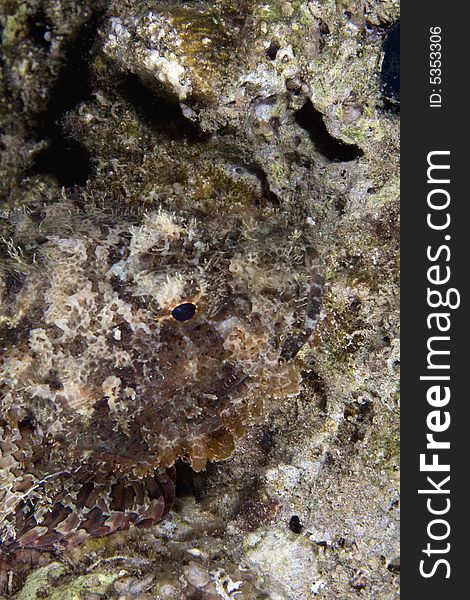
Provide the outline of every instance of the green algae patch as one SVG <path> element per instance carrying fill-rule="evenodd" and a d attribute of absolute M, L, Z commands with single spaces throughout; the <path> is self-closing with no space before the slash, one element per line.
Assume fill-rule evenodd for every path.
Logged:
<path fill-rule="evenodd" d="M 44 597 L 44 591 L 49 590 L 52 582 L 56 581 L 70 573 L 70 569 L 62 563 L 54 562 L 46 566 L 36 570 L 30 574 L 21 590 L 17 596 L 17 600 L 34 600 L 38 598 Z"/>
<path fill-rule="evenodd" d="M 16 597 L 16 600 L 34 600 L 47 597 L 50 600 L 83 600 L 89 593 L 100 594 L 105 594 L 114 581 L 120 577 L 123 573 L 117 571 L 113 572 L 99 571 L 87 574 L 71 579 L 71 570 L 63 564 L 54 562 L 31 573 L 27 579 L 23 587 Z"/>
<path fill-rule="evenodd" d="M 8 14 L 0 15 L 0 22 L 3 26 L 2 37 L 2 44 L 4 48 L 12 47 L 17 41 L 19 36 L 25 36 L 27 33 L 27 20 L 29 15 L 27 3 L 21 2 L 5 2 L 5 6 L 1 10 Z"/>

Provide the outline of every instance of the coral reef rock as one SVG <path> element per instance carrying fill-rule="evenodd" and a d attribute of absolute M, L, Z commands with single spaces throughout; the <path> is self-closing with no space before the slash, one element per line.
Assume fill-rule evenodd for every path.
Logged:
<path fill-rule="evenodd" d="M 0 472 L 0 597 L 31 599 L 300 600 L 354 598 L 393 600 L 399 597 L 399 118 L 399 0 L 5 0 L 0 3 L 0 332 L 1 339 Z"/>

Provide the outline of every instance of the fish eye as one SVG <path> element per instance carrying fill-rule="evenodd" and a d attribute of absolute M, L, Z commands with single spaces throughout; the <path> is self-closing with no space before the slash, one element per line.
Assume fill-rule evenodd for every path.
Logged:
<path fill-rule="evenodd" d="M 188 321 L 195 315 L 196 311 L 196 305 L 192 303 L 182 303 L 174 308 L 171 313 L 172 317 L 176 320 L 180 322 Z"/>

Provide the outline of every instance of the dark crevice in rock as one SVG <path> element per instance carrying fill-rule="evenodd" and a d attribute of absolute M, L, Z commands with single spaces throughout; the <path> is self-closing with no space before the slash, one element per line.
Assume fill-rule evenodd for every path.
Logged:
<path fill-rule="evenodd" d="M 300 534 L 302 531 L 303 527 L 298 516 L 297 515 L 293 515 L 290 519 L 289 524 L 289 528 L 293 533 Z"/>
<path fill-rule="evenodd" d="M 69 187 L 85 185 L 91 174 L 92 168 L 91 156 L 87 150 L 78 142 L 59 133 L 59 134 L 50 141 L 48 147 L 39 153 L 34 162 L 33 168 L 33 172 L 37 174 L 48 174 L 53 175 L 61 186 Z"/>
<path fill-rule="evenodd" d="M 36 13 L 28 19 L 28 25 L 29 35 L 36 45 L 45 48 L 46 50 L 50 48 L 51 42 L 49 37 L 52 29 L 52 24 L 46 15 L 43 9 L 39 9 Z"/>
<path fill-rule="evenodd" d="M 382 64 L 381 75 L 382 95 L 385 108 L 397 114 L 400 110 L 400 20 L 390 26 L 385 37 L 383 45 L 384 58 Z"/>
<path fill-rule="evenodd" d="M 83 24 L 75 38 L 71 41 L 69 49 L 66 55 L 65 64 L 52 92 L 45 121 L 46 128 L 51 121 L 55 123 L 63 117 L 65 113 L 72 109 L 91 95 L 90 67 L 91 51 L 97 36 L 97 32 L 103 18 L 103 12 L 97 12 Z"/>
<path fill-rule="evenodd" d="M 266 54 L 270 60 L 275 60 L 278 52 L 280 48 L 280 46 L 277 42 L 273 41 L 272 41 L 266 51 Z"/>
<path fill-rule="evenodd" d="M 251 173 L 258 178 L 260 182 L 263 195 L 272 206 L 279 207 L 280 205 L 280 199 L 270 188 L 267 176 L 263 169 L 255 165 L 251 165 L 249 166 L 245 165 L 246 170 Z"/>
<path fill-rule="evenodd" d="M 36 158 L 32 168 L 33 174 L 49 174 L 55 177 L 60 185 L 67 187 L 84 185 L 92 173 L 92 165 L 90 153 L 78 142 L 70 137 L 62 128 L 62 123 L 66 114 L 91 95 L 90 74 L 90 55 L 103 14 L 99 12 L 83 24 L 76 37 L 71 41 L 69 49 L 66 55 L 64 66 L 52 91 L 47 110 L 38 117 L 38 137 L 49 141 L 48 147 L 41 151 Z M 36 23 L 41 22 L 36 19 Z"/>
<path fill-rule="evenodd" d="M 306 130 L 319 152 L 329 160 L 333 162 L 341 162 L 352 161 L 364 155 L 363 151 L 356 145 L 346 143 L 333 137 L 328 131 L 324 122 L 322 113 L 315 108 L 310 100 L 307 100 L 303 107 L 296 112 L 295 119 L 299 126 Z"/>
<path fill-rule="evenodd" d="M 207 486 L 207 481 L 212 464 L 209 464 L 205 471 L 199 472 L 194 471 L 189 464 L 181 460 L 178 460 L 175 465 L 176 473 L 176 499 L 190 496 L 194 497 L 199 502 L 203 496 L 203 492 Z"/>
<path fill-rule="evenodd" d="M 134 107 L 139 117 L 155 131 L 166 134 L 172 139 L 192 139 L 194 140 L 205 137 L 203 134 L 195 124 L 187 119 L 183 114 L 180 105 L 164 96 L 157 93 L 144 84 L 136 74 L 128 74 L 118 85 L 118 90 L 123 97 Z"/>

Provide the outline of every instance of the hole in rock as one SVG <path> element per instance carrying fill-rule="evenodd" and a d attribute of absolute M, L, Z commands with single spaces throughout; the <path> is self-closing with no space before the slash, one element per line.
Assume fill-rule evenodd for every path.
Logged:
<path fill-rule="evenodd" d="M 179 104 L 154 91 L 142 82 L 136 74 L 129 74 L 119 83 L 118 88 L 122 96 L 133 105 L 139 117 L 147 123 L 155 130 L 166 133 L 172 138 L 180 139 L 183 138 L 195 139 L 203 137 L 202 133 L 195 124 L 187 119 L 184 115 Z"/>
<path fill-rule="evenodd" d="M 289 528 L 293 533 L 300 534 L 302 530 L 303 527 L 298 516 L 297 515 L 293 515 L 290 519 L 289 524 Z"/>
<path fill-rule="evenodd" d="M 306 130 L 319 152 L 329 160 L 336 162 L 342 162 L 351 161 L 363 155 L 363 151 L 356 145 L 346 143 L 333 137 L 328 131 L 324 122 L 322 113 L 315 108 L 310 100 L 307 100 L 303 107 L 296 112 L 295 117 L 297 124 Z"/>
<path fill-rule="evenodd" d="M 208 470 L 210 471 L 211 464 L 209 465 L 207 470 L 199 472 L 195 472 L 188 463 L 181 460 L 178 460 L 175 465 L 176 475 L 176 499 L 192 496 L 198 501 L 203 497 L 203 492 L 207 485 Z"/>
<path fill-rule="evenodd" d="M 270 60 L 275 60 L 278 52 L 280 48 L 280 45 L 276 42 L 272 41 L 274 42 L 271 42 L 266 52 L 267 55 Z"/>
<path fill-rule="evenodd" d="M 28 25 L 29 35 L 36 45 L 49 49 L 51 44 L 50 40 L 52 25 L 46 16 L 43 10 L 39 10 L 35 15 L 29 18 Z"/>
<path fill-rule="evenodd" d="M 69 187 L 85 185 L 91 173 L 91 157 L 87 150 L 79 143 L 71 138 L 67 138 L 59 135 L 50 142 L 48 147 L 41 152 L 37 157 L 34 164 L 34 168 L 37 173 L 54 175 L 61 186 Z"/>

